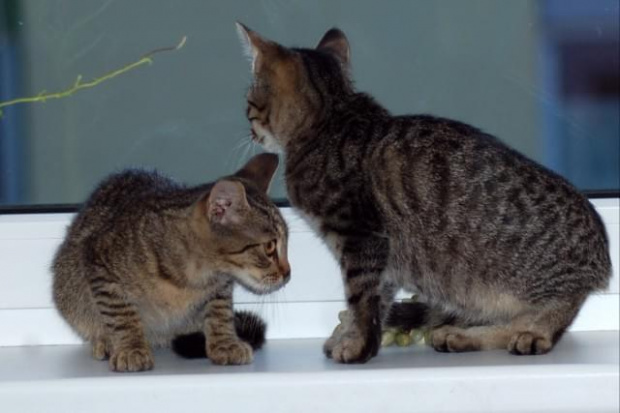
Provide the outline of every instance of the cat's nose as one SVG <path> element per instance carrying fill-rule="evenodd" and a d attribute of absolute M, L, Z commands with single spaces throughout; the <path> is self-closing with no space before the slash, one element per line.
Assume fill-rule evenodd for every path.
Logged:
<path fill-rule="evenodd" d="M 279 267 L 280 273 L 281 273 L 284 280 L 287 281 L 290 277 L 291 270 L 288 262 L 281 262 Z"/>

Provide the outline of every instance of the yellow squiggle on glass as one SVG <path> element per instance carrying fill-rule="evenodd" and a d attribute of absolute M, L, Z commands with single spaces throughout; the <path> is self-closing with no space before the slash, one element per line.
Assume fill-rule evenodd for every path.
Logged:
<path fill-rule="evenodd" d="M 169 51 L 175 51 L 181 49 L 185 44 L 188 36 L 184 36 L 176 46 L 166 47 L 155 49 L 142 56 L 139 60 L 107 73 L 100 77 L 95 78 L 87 82 L 82 82 L 82 75 L 78 75 L 72 87 L 62 91 L 51 93 L 44 91 L 35 96 L 19 98 L 2 102 L 0 102 L 0 119 L 3 115 L 2 107 L 25 103 L 32 103 L 39 102 L 43 103 L 51 99 L 58 99 L 68 97 L 80 90 L 94 87 L 106 81 L 144 65 L 153 63 L 152 56 L 158 53 Z"/>

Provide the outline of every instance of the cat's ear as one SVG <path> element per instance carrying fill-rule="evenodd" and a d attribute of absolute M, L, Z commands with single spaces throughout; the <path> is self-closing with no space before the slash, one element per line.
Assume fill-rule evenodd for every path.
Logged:
<path fill-rule="evenodd" d="M 251 158 L 242 169 L 238 171 L 235 175 L 249 180 L 255 183 L 262 192 L 267 193 L 275 173 L 278 167 L 279 163 L 278 155 L 271 153 L 261 153 Z"/>
<path fill-rule="evenodd" d="M 331 53 L 337 57 L 338 57 L 345 67 L 348 67 L 350 63 L 350 48 L 349 43 L 344 33 L 340 30 L 335 27 L 327 31 L 315 49 Z"/>
<path fill-rule="evenodd" d="M 245 190 L 241 183 L 228 180 L 220 180 L 213 186 L 207 199 L 207 214 L 210 222 L 225 225 L 241 223 L 243 213 L 249 206 L 247 202 Z"/>
<path fill-rule="evenodd" d="M 237 31 L 246 55 L 250 59 L 252 72 L 253 73 L 257 72 L 261 54 L 263 54 L 266 48 L 270 46 L 271 42 L 263 38 L 255 32 L 250 29 L 246 26 L 239 22 L 236 22 Z"/>

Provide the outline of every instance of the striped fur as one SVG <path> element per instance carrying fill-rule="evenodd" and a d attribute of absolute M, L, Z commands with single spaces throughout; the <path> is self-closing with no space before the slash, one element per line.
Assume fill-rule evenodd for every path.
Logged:
<path fill-rule="evenodd" d="M 612 272 L 604 226 L 587 199 L 566 180 L 501 143 L 498 139 L 476 128 L 454 120 L 425 115 L 393 116 L 369 95 L 355 91 L 350 76 L 348 41 L 341 31 L 332 28 L 315 49 L 292 49 L 277 45 L 242 26 L 255 57 L 254 82 L 248 93 L 248 114 L 255 141 L 284 154 L 286 186 L 291 203 L 323 239 L 340 264 L 351 319 L 325 343 L 325 353 L 341 363 L 364 362 L 378 353 L 381 327 L 387 317 L 395 293 L 401 288 L 419 293 L 428 306 L 429 320 L 434 320 L 433 346 L 440 351 L 463 351 L 503 348 L 515 354 L 538 354 L 548 352 L 573 320 L 588 294 L 606 287 Z M 401 307 L 390 319 L 398 324 L 397 315 L 413 307 Z M 436 325 L 439 320 L 451 320 L 451 324 L 441 327 Z M 421 319 L 412 314 L 401 321 Z"/>
<path fill-rule="evenodd" d="M 241 321 L 249 319 L 236 317 L 233 312 L 232 292 L 235 282 L 260 295 L 281 288 L 289 279 L 290 269 L 287 259 L 287 227 L 276 206 L 267 198 L 266 191 L 278 164 L 276 155 L 262 154 L 255 157 L 239 172 L 216 182 L 189 188 L 154 173 L 130 170 L 109 177 L 96 189 L 72 223 L 53 263 L 54 282 L 53 289 L 54 300 L 60 313 L 79 335 L 92 344 L 93 356 L 98 359 L 109 359 L 110 368 L 115 371 L 142 371 L 153 367 L 152 346 L 168 346 L 176 335 L 200 332 L 206 336 L 206 354 L 216 364 L 244 364 L 252 361 L 252 347 L 241 338 L 253 335 L 254 326 Z"/>

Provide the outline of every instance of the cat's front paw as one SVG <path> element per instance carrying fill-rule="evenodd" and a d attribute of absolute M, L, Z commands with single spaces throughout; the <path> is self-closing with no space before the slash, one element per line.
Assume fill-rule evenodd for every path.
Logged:
<path fill-rule="evenodd" d="M 253 361 L 253 352 L 250 345 L 238 339 L 228 339 L 216 341 L 212 344 L 207 344 L 207 356 L 214 364 L 223 365 L 239 365 L 248 364 Z"/>
<path fill-rule="evenodd" d="M 377 334 L 371 334 L 363 335 L 356 329 L 351 328 L 346 331 L 339 325 L 330 338 L 325 343 L 323 349 L 327 357 L 331 358 L 335 361 L 341 363 L 364 363 L 373 357 L 377 355 L 380 345 L 380 341 Z"/>
<path fill-rule="evenodd" d="M 341 323 L 335 327 L 335 328 L 331 336 L 326 341 L 324 344 L 323 349 L 324 354 L 329 358 L 332 358 L 332 353 L 334 348 L 339 342 L 342 338 L 344 331 L 344 327 Z"/>
<path fill-rule="evenodd" d="M 120 349 L 117 351 L 113 352 L 109 360 L 109 365 L 111 370 L 117 372 L 135 372 L 149 370 L 153 368 L 154 364 L 154 360 L 150 349 L 143 347 Z"/>

